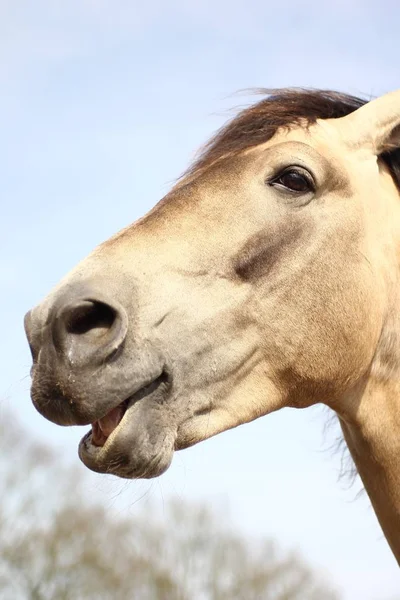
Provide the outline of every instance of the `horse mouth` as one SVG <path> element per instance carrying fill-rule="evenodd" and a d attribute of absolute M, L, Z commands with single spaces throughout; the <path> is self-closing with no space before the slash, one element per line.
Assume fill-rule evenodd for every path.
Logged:
<path fill-rule="evenodd" d="M 85 443 L 97 447 L 103 447 L 106 443 L 112 434 L 116 431 L 123 420 L 126 413 L 129 408 L 138 401 L 156 392 L 160 387 L 169 382 L 169 377 L 164 369 L 159 376 L 150 383 L 142 387 L 118 405 L 114 407 L 103 416 L 92 423 L 92 428 L 84 437 Z"/>
<path fill-rule="evenodd" d="M 111 433 L 116 429 L 123 418 L 128 406 L 129 398 L 111 410 L 103 417 L 92 423 L 91 437 L 90 441 L 94 446 L 103 447 Z"/>

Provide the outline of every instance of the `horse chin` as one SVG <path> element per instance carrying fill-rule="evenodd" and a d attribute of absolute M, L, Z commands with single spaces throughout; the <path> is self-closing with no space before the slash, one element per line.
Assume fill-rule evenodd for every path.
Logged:
<path fill-rule="evenodd" d="M 79 456 L 84 465 L 91 470 L 98 473 L 111 474 L 121 478 L 130 479 L 149 479 L 157 477 L 164 473 L 169 467 L 172 461 L 174 452 L 174 434 L 172 430 L 169 435 L 159 443 L 145 449 L 142 447 L 137 453 L 133 452 L 128 444 L 125 450 L 115 447 L 117 441 L 116 437 L 107 440 L 103 446 L 94 446 L 91 440 L 91 432 L 87 433 L 82 439 L 79 445 Z"/>

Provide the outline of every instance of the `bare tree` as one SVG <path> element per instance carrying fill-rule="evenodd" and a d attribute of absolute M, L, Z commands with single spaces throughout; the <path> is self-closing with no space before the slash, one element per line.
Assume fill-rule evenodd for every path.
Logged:
<path fill-rule="evenodd" d="M 0 488 L 2 500 L 0 507 L 0 595 L 3 600 L 127 600 L 310 600 L 337 600 L 338 596 L 325 585 L 321 584 L 313 571 L 294 555 L 282 555 L 272 541 L 247 540 L 222 523 L 220 516 L 204 507 L 171 502 L 166 505 L 166 519 L 162 522 L 148 509 L 138 516 L 124 519 L 111 514 L 103 505 L 85 499 L 81 482 L 75 470 L 62 464 L 54 452 L 32 440 L 22 428 L 6 426 L 13 419 L 3 417 L 0 427 Z"/>

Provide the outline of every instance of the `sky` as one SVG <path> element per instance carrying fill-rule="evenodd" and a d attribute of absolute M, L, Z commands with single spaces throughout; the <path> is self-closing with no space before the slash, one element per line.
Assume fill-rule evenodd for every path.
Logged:
<path fill-rule="evenodd" d="M 9 412 L 42 439 L 60 448 L 81 469 L 76 449 L 83 430 L 58 428 L 36 413 L 29 399 L 30 356 L 22 328 L 23 314 L 42 299 L 54 284 L 96 245 L 149 210 L 161 198 L 194 157 L 196 151 L 231 114 L 230 109 L 248 102 L 249 94 L 234 94 L 247 88 L 297 86 L 337 89 L 369 98 L 400 87 L 398 22 L 400 18 L 400 4 L 396 1 L 277 2 L 272 5 L 264 0 L 133 1 L 112 0 L 0 0 L 0 152 L 1 198 L 0 307 L 2 339 L 0 346 L 0 418 Z M 325 428 L 328 418 L 326 411 L 319 407 L 300 411 L 286 409 L 220 435 L 176 455 L 170 471 L 153 482 L 125 482 L 100 476 L 88 478 L 87 493 L 98 497 L 113 510 L 134 512 L 148 497 L 162 505 L 165 498 L 173 495 L 229 509 L 235 524 L 245 533 L 275 537 L 285 548 L 297 550 L 341 590 L 345 600 L 393 600 L 400 587 L 399 570 L 387 546 L 359 480 L 352 485 L 340 477 L 341 455 L 333 449 L 336 432 Z"/>

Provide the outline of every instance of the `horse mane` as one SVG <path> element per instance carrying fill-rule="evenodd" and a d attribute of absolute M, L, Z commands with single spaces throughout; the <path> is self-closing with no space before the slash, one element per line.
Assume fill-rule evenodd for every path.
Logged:
<path fill-rule="evenodd" d="M 290 129 L 293 125 L 304 126 L 309 126 L 313 124 L 319 119 L 327 119 L 344 117 L 367 103 L 366 99 L 334 91 L 297 88 L 285 88 L 283 89 L 263 89 L 255 90 L 256 93 L 266 95 L 262 100 L 241 111 L 215 134 L 202 149 L 197 159 L 183 176 L 190 179 L 199 175 L 211 166 L 225 157 L 237 155 L 246 150 L 270 140 L 278 129 Z M 400 192 L 400 148 L 383 153 L 381 157 L 388 167 Z"/>

